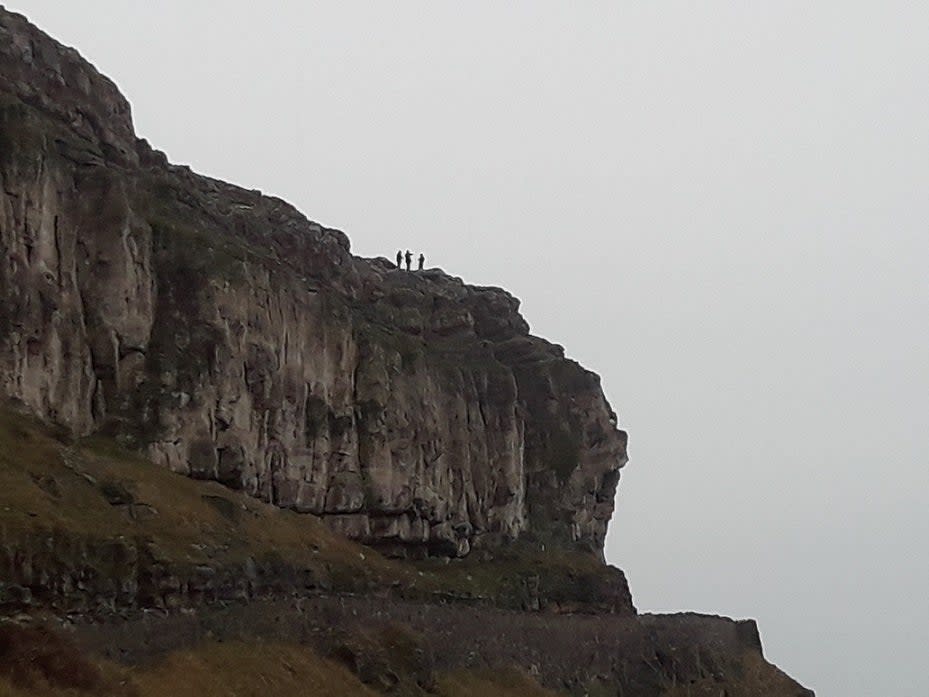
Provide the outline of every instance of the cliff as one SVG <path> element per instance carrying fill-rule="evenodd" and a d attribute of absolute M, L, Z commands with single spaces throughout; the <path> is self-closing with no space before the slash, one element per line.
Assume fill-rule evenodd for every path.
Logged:
<path fill-rule="evenodd" d="M 346 235 L 309 221 L 285 202 L 174 167 L 134 134 L 129 105 L 112 84 L 70 49 L 64 48 L 16 15 L 0 13 L 0 298 L 0 391 L 38 415 L 79 435 L 106 432 L 176 472 L 220 482 L 276 505 L 322 516 L 335 530 L 394 554 L 462 556 L 475 547 L 527 535 L 600 553 L 627 444 L 594 374 L 565 358 L 562 348 L 530 335 L 514 298 L 501 289 L 471 287 L 438 270 L 406 274 L 384 261 L 352 257 Z"/>
<path fill-rule="evenodd" d="M 543 554 L 516 545 L 455 560 L 391 560 L 338 536 L 312 516 L 281 509 L 210 481 L 197 481 L 172 472 L 99 437 L 77 440 L 27 417 L 0 408 L 0 694 L 137 697 L 162 694 L 201 695 L 394 695 L 623 695 L 633 697 L 809 697 L 810 693 L 764 660 L 755 622 L 697 615 L 634 615 L 623 575 L 584 553 L 548 550 Z"/>
<path fill-rule="evenodd" d="M 287 203 L 176 167 L 134 133 L 129 105 L 114 85 L 78 55 L 0 6 L 0 691 L 12 694 L 192 694 L 316 694 L 321 684 L 332 694 L 555 695 L 806 697 L 811 694 L 764 660 L 755 622 L 694 615 L 637 616 L 623 572 L 603 562 L 603 544 L 627 443 L 595 374 L 566 358 L 562 348 L 530 334 L 516 299 L 502 289 L 470 286 L 440 270 L 404 273 L 385 260 L 354 257 L 345 234 L 310 221 Z"/>

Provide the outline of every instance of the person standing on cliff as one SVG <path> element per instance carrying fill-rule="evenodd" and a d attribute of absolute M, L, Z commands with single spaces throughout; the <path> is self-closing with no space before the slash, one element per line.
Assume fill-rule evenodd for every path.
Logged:
<path fill-rule="evenodd" d="M 421 271 L 424 269 L 425 257 L 423 253 L 421 253 L 418 258 L 418 270 Z"/>
<path fill-rule="evenodd" d="M 398 250 L 396 256 L 396 263 L 398 270 L 402 270 L 402 261 L 403 257 L 402 252 L 401 250 Z"/>
<path fill-rule="evenodd" d="M 405 254 L 406 270 L 409 271 L 411 270 L 412 256 L 412 254 L 408 249 Z"/>

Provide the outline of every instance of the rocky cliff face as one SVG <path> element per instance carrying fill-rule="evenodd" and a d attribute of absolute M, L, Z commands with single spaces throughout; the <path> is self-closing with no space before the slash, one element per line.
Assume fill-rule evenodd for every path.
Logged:
<path fill-rule="evenodd" d="M 210 654 L 209 637 L 241 653 L 234 665 L 207 671 L 217 687 L 255 670 L 264 694 L 274 674 L 314 692 L 325 656 L 343 662 L 356 683 L 346 694 L 496 694 L 514 665 L 560 694 L 665 697 L 700 695 L 809 697 L 810 693 L 764 660 L 754 623 L 702 616 L 637 616 L 623 573 L 602 563 L 602 545 L 627 444 L 594 374 L 565 357 L 562 348 L 530 335 L 515 298 L 500 289 L 471 287 L 440 271 L 401 273 L 385 260 L 353 257 L 345 234 L 313 223 L 280 200 L 200 176 L 175 165 L 134 135 L 129 106 L 114 85 L 74 53 L 0 6 L 0 656 L 0 690 L 28 687 L 22 675 L 81 694 L 161 694 L 173 676 L 160 668 L 151 692 L 110 663 L 100 668 L 33 624 L 51 620 L 85 649 L 134 664 L 181 646 Z M 542 694 L 540 686 L 525 676 L 509 694 Z M 451 693 L 441 681 L 450 675 L 479 681 Z M 390 559 L 335 534 L 329 528 L 400 558 Z M 95 679 L 74 684 L 75 664 Z M 189 661 L 172 678 L 188 686 Z M 305 678 L 291 664 L 299 659 L 311 666 Z M 114 669 L 114 687 L 100 690 Z"/>
<path fill-rule="evenodd" d="M 128 104 L 113 84 L 71 50 L 58 44 L 19 17 L 0 8 L 0 361 L 0 393 L 77 434 L 108 432 L 175 471 L 220 482 L 285 508 L 318 514 L 341 533 L 401 556 L 457 556 L 519 536 L 600 553 L 621 468 L 626 461 L 626 439 L 600 389 L 598 377 L 565 357 L 562 348 L 530 335 L 514 298 L 501 289 L 472 287 L 439 271 L 401 273 L 385 261 L 354 258 L 344 233 L 317 225 L 278 199 L 200 176 L 174 165 L 134 135 Z"/>

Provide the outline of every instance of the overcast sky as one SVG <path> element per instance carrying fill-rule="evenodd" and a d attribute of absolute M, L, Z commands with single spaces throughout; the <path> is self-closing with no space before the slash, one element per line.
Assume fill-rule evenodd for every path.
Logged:
<path fill-rule="evenodd" d="M 24 14 L 114 79 L 133 104 L 137 131 L 172 158 L 202 172 L 289 199 L 313 219 L 348 232 L 357 254 L 392 256 L 401 245 L 470 282 L 504 286 L 516 294 L 534 331 L 566 346 L 567 353 L 597 372 L 630 437 L 631 461 L 624 472 L 606 556 L 627 572 L 639 610 L 693 610 L 758 618 L 768 657 L 824 697 L 929 696 L 929 455 L 929 2 L 403 2 L 7 1 L 7 6 Z"/>

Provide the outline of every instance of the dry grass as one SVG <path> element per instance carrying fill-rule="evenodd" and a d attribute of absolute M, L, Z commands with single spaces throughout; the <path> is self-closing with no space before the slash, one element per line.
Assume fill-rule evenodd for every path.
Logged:
<path fill-rule="evenodd" d="M 528 600 L 527 588 L 530 581 L 535 582 L 540 595 L 550 601 L 581 604 L 585 602 L 596 603 L 608 593 L 610 581 L 610 570 L 590 553 L 554 548 L 543 551 L 538 544 L 516 542 L 495 551 L 492 559 L 482 559 L 474 555 L 447 564 L 437 560 L 428 560 L 416 563 L 417 567 L 428 575 L 430 581 L 446 591 L 490 599 L 496 604 L 522 610 L 524 600 Z"/>
<path fill-rule="evenodd" d="M 268 697 L 272 695 L 292 695 L 296 697 L 322 697 L 375 696 L 375 692 L 366 687 L 344 667 L 315 653 L 307 648 L 278 644 L 211 644 L 197 650 L 175 654 L 153 669 L 135 673 L 130 677 L 138 697 L 158 697 L 165 694 L 174 697 Z"/>
<path fill-rule="evenodd" d="M 0 626 L 0 675 L 10 688 L 50 690 L 72 688 L 83 691 L 98 691 L 104 687 L 103 673 L 98 666 L 84 656 L 74 645 L 52 632 L 42 627 L 24 627 L 8 624 Z"/>
<path fill-rule="evenodd" d="M 484 697 L 492 695 L 496 697 L 557 697 L 558 693 L 544 689 L 533 679 L 520 671 L 513 669 L 497 671 L 466 672 L 461 671 L 442 676 L 438 683 L 438 694 L 442 697 Z"/>
<path fill-rule="evenodd" d="M 72 444 L 56 437 L 48 428 L 11 410 L 0 408 L 0 539 L 8 543 L 23 541 L 27 536 L 52 530 L 78 538 L 97 540 L 121 538 L 147 540 L 169 561 L 185 563 L 237 563 L 248 557 L 284 559 L 296 567 L 325 568 L 345 578 L 367 578 L 387 584 L 396 581 L 408 586 L 422 580 L 415 571 L 330 532 L 317 517 L 279 509 L 211 482 L 196 481 L 171 472 L 99 438 Z M 143 515 L 131 516 L 132 506 Z"/>
<path fill-rule="evenodd" d="M 0 696 L 19 697 L 86 697 L 93 695 L 103 697 L 227 697 L 267 697 L 279 695 L 298 697 L 373 697 L 377 694 L 366 687 L 344 667 L 303 647 L 279 644 L 231 644 L 207 644 L 195 650 L 175 653 L 151 668 L 131 669 L 104 663 L 91 663 L 69 646 L 55 646 L 62 654 L 56 660 L 67 665 L 67 670 L 43 671 L 41 666 L 24 667 L 20 656 L 15 657 L 16 675 L 0 674 Z M 7 668 L 7 656 L 0 655 L 0 667 Z M 49 652 L 43 652 L 47 662 Z"/>
<path fill-rule="evenodd" d="M 96 437 L 74 443 L 31 418 L 0 406 L 0 542 L 15 545 L 52 531 L 86 541 L 102 541 L 116 539 L 143 540 L 164 562 L 186 564 L 239 564 L 247 558 L 285 560 L 292 567 L 322 570 L 336 582 L 354 583 L 365 578 L 373 585 L 398 585 L 415 593 L 452 592 L 487 598 L 505 604 L 518 605 L 527 578 L 540 576 L 546 596 L 572 595 L 588 585 L 596 586 L 606 568 L 590 554 L 518 546 L 500 551 L 492 562 L 467 558 L 450 564 L 429 560 L 415 565 L 386 559 L 378 553 L 330 532 L 317 517 L 277 508 L 213 482 L 197 481 L 164 469 L 108 439 Z M 142 515 L 132 515 L 132 507 Z"/>
<path fill-rule="evenodd" d="M 346 667 L 305 647 L 278 643 L 214 643 L 170 655 L 156 665 L 145 668 L 130 668 L 90 661 L 67 642 L 44 630 L 18 629 L 14 632 L 20 643 L 20 648 L 0 645 L 0 697 L 163 697 L 167 695 L 174 697 L 375 697 L 381 694 L 365 685 Z M 415 687 L 395 690 L 391 694 L 424 697 L 429 694 L 439 697 L 557 697 L 556 693 L 543 689 L 531 678 L 516 670 L 484 671 L 478 672 L 461 671 L 441 676 L 428 693 Z"/>

